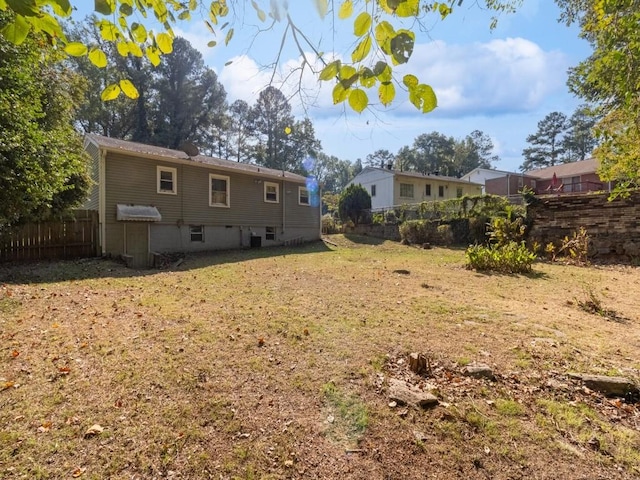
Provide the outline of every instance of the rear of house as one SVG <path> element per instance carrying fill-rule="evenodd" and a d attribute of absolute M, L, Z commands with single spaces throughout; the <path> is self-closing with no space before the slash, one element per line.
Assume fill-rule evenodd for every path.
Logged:
<path fill-rule="evenodd" d="M 457 198 L 467 195 L 480 195 L 482 191 L 482 185 L 461 179 L 433 174 L 424 174 L 417 172 L 408 172 L 372 167 L 365 167 L 349 184 L 361 184 L 371 195 L 372 210 L 384 209 L 407 204 L 414 204 L 432 201 L 438 201 Z"/>
<path fill-rule="evenodd" d="M 190 156 L 183 152 L 87 134 L 85 145 L 93 160 L 94 187 L 86 206 L 99 211 L 101 248 L 104 255 L 123 256 L 134 266 L 150 265 L 152 253 L 185 252 L 277 245 L 317 240 L 320 234 L 319 192 L 307 190 L 305 177 L 287 172 L 202 156 Z"/>

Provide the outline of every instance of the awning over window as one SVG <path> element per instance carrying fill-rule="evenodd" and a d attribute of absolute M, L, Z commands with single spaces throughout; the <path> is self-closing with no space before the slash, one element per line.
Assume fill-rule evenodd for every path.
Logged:
<path fill-rule="evenodd" d="M 137 205 L 129 205 L 117 204 L 117 221 L 132 221 L 153 222 L 161 220 L 161 215 L 157 208 L 153 206 Z"/>

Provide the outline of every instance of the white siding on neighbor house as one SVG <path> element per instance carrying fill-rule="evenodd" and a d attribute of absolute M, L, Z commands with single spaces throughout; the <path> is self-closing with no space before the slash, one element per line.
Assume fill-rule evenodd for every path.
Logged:
<path fill-rule="evenodd" d="M 513 175 L 516 173 L 482 168 L 476 168 L 470 172 L 460 178 L 462 180 L 475 183 L 482 185 L 482 194 L 486 193 L 485 192 L 485 185 L 487 180 L 505 177 L 505 176 L 509 175 Z"/>
<path fill-rule="evenodd" d="M 376 195 L 371 197 L 372 209 L 376 209 L 385 208 L 393 204 L 393 172 L 378 169 L 372 170 L 364 169 L 351 183 L 360 184 L 371 194 L 373 185 L 375 185 Z"/>

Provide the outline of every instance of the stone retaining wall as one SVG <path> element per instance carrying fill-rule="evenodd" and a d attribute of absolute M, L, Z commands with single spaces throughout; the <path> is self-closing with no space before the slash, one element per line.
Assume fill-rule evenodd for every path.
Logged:
<path fill-rule="evenodd" d="M 609 202 L 607 193 L 599 194 L 577 194 L 554 196 L 540 196 L 528 207 L 527 214 L 532 221 L 532 228 L 529 235 L 529 240 L 538 242 L 543 246 L 550 242 L 559 243 L 566 236 L 570 237 L 583 226 L 593 243 L 594 254 L 605 256 L 613 255 L 635 258 L 640 256 L 640 192 L 636 192 L 627 198 L 618 198 Z"/>

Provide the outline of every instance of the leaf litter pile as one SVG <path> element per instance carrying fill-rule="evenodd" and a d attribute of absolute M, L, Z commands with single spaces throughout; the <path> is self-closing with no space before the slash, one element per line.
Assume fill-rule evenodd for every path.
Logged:
<path fill-rule="evenodd" d="M 0 478 L 225 479 L 351 478 L 356 479 L 558 479 L 628 479 L 640 476 L 640 420 L 637 390 L 610 396 L 581 382 L 579 374 L 624 378 L 638 386 L 640 362 L 638 298 L 630 293 L 640 291 L 640 270 L 632 267 L 584 267 L 539 263 L 529 276 L 482 275 L 464 268 L 464 251 L 437 248 L 425 250 L 364 238 L 335 235 L 330 243 L 188 256 L 179 265 L 161 270 L 138 271 L 101 259 L 0 267 Z M 584 296 L 584 290 L 626 321 L 616 323 L 579 307 L 573 300 Z M 434 403 L 425 408 L 391 398 L 393 385 L 432 395 Z M 417 351 L 428 367 L 416 374 L 408 364 Z M 492 374 L 484 377 L 464 374 L 476 365 L 484 365 Z"/>

